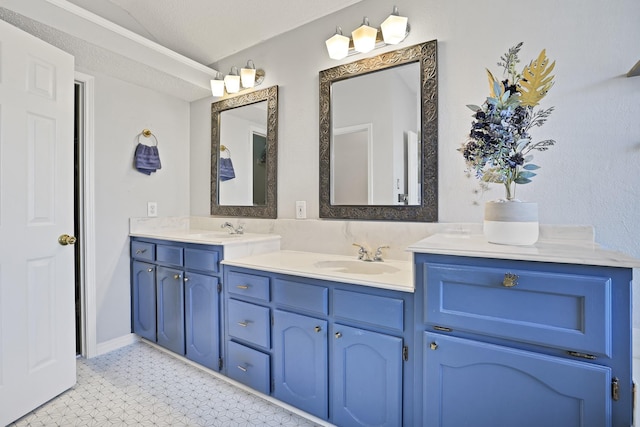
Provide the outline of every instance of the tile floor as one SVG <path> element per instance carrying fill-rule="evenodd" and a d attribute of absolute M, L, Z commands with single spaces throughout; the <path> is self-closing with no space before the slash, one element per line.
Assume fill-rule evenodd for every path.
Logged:
<path fill-rule="evenodd" d="M 143 342 L 139 342 L 93 359 L 77 359 L 77 383 L 73 388 L 9 426 L 11 427 L 44 426 L 220 426 L 295 426 L 312 427 L 313 423 L 252 394 L 246 392 L 195 367 L 173 357 Z"/>

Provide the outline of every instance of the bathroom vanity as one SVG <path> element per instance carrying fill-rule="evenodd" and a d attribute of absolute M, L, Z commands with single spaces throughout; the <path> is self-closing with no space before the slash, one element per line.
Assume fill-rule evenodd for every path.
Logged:
<path fill-rule="evenodd" d="M 279 250 L 278 236 L 260 235 L 245 237 L 222 237 L 213 245 L 214 232 L 183 231 L 181 236 L 137 235 L 131 239 L 133 332 L 256 390 L 338 426 L 381 425 L 399 426 L 538 425 L 625 426 L 632 425 L 633 387 L 631 372 L 631 273 L 639 261 L 601 248 L 590 240 L 542 240 L 534 246 L 520 247 L 491 245 L 480 235 L 435 235 L 409 246 L 414 261 L 363 262 L 348 256 Z"/>
<path fill-rule="evenodd" d="M 415 253 L 416 301 L 416 341 L 421 362 L 416 368 L 415 394 L 421 396 L 415 407 L 415 416 L 425 426 L 498 425 L 545 426 L 632 426 L 634 391 L 631 373 L 631 290 L 632 270 L 639 262 L 622 254 L 604 250 L 589 241 L 540 241 L 534 246 L 518 247 L 489 244 L 482 236 L 445 236 L 435 235 L 409 247 Z"/>

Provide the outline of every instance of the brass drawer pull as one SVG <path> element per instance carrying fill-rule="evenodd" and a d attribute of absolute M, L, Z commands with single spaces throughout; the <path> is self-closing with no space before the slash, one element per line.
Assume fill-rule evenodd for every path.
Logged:
<path fill-rule="evenodd" d="M 248 289 L 248 285 L 237 285 L 237 288 L 240 289 L 244 290 Z"/>
<path fill-rule="evenodd" d="M 242 371 L 245 372 L 247 372 L 247 368 L 239 365 L 238 364 L 237 368 Z"/>
<path fill-rule="evenodd" d="M 148 250 L 146 249 L 138 249 L 137 251 L 136 249 L 136 254 L 139 254 L 137 255 L 145 253 Z"/>
<path fill-rule="evenodd" d="M 514 287 L 518 284 L 517 281 L 519 279 L 518 275 L 510 273 L 505 273 L 503 283 L 502 283 L 504 287 Z"/>
<path fill-rule="evenodd" d="M 248 322 L 246 321 L 242 322 L 238 322 L 238 325 L 242 327 L 246 327 L 248 326 Z"/>

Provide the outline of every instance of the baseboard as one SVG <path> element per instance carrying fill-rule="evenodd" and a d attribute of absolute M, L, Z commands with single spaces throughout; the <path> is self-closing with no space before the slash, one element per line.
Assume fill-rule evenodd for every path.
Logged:
<path fill-rule="evenodd" d="M 136 342 L 140 339 L 138 336 L 132 333 L 101 343 L 97 343 L 96 348 L 96 352 L 95 356 L 99 356 L 118 349 L 127 346 Z"/>

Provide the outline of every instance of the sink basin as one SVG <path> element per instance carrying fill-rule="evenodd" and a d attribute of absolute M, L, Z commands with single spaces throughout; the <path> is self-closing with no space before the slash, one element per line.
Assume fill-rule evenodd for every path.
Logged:
<path fill-rule="evenodd" d="M 328 260 L 326 261 L 318 261 L 313 265 L 317 268 L 331 270 L 338 272 L 350 274 L 372 274 L 395 273 L 401 271 L 398 268 L 388 265 L 383 262 L 368 262 L 357 260 Z"/>

